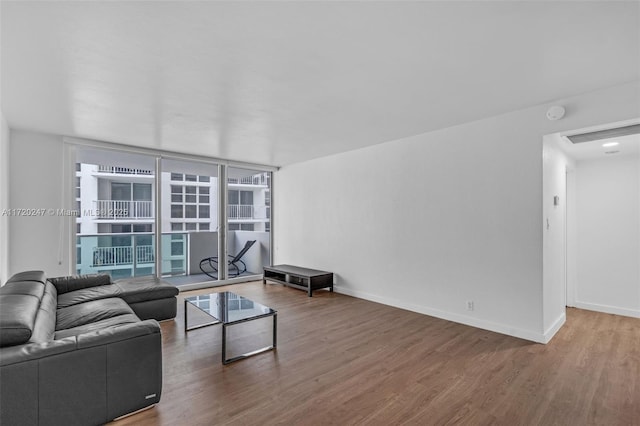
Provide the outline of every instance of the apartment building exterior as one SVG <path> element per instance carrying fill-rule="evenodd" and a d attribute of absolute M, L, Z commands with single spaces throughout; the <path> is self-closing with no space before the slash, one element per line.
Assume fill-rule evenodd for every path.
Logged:
<path fill-rule="evenodd" d="M 117 278 L 155 274 L 155 231 L 156 215 L 160 214 L 162 242 L 162 275 L 176 275 L 187 274 L 189 270 L 189 236 L 193 233 L 215 233 L 219 230 L 218 207 L 218 177 L 183 173 L 162 172 L 160 181 L 161 197 L 160 211 L 156 211 L 156 182 L 153 170 L 106 165 L 77 163 L 75 176 L 76 222 L 76 269 L 79 274 L 105 272 Z M 265 172 L 239 178 L 229 178 L 227 187 L 228 203 L 227 215 L 229 231 L 247 231 L 270 232 L 270 173 Z"/>

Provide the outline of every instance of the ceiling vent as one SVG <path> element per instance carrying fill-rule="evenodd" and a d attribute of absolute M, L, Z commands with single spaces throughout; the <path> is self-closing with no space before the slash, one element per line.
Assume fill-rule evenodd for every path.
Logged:
<path fill-rule="evenodd" d="M 640 134 L 640 124 L 636 124 L 634 125 L 597 131 L 573 135 L 565 136 L 574 144 L 587 142 L 625 136 L 636 134 Z"/>

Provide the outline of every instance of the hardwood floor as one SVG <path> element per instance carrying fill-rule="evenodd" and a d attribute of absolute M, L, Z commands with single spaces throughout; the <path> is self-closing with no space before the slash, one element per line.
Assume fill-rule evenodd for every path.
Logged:
<path fill-rule="evenodd" d="M 406 424 L 429 425 L 640 425 L 640 320 L 573 309 L 567 311 L 567 323 L 547 346 L 538 344 L 335 293 L 319 291 L 310 299 L 301 291 L 277 285 L 252 283 L 186 293 L 190 295 L 229 290 L 278 310 L 278 347 L 276 352 L 268 352 L 225 366 L 221 365 L 221 326 L 205 327 L 185 334 L 183 330 L 183 294 L 179 295 L 177 320 L 162 323 L 164 359 L 164 386 L 161 402 L 153 408 L 120 420 L 113 425 L 268 425 L 275 424 L 298 425 Z"/>

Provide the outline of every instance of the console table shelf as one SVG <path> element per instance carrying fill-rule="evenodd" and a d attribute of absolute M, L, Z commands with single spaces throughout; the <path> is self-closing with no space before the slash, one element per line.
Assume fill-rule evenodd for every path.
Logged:
<path fill-rule="evenodd" d="M 316 270 L 289 265 L 275 265 L 273 266 L 264 267 L 263 284 L 266 284 L 267 280 L 283 284 L 287 286 L 306 291 L 311 298 L 313 290 L 324 288 L 329 288 L 329 291 L 333 292 L 333 273 L 325 271 Z"/>

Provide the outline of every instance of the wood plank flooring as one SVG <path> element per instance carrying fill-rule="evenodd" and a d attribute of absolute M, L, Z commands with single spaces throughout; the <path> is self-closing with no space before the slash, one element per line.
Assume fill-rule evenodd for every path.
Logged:
<path fill-rule="evenodd" d="M 318 291 L 309 299 L 304 292 L 274 284 L 251 283 L 180 294 L 176 321 L 163 322 L 164 387 L 161 402 L 153 408 L 117 421 L 113 425 L 389 425 L 405 424 L 426 425 L 640 425 L 640 320 L 573 309 L 567 309 L 567 323 L 548 345 L 542 345 L 335 293 Z M 268 352 L 225 366 L 221 365 L 221 326 L 214 326 L 183 333 L 183 297 L 223 290 L 231 291 L 278 310 L 278 347 L 276 352 Z"/>

